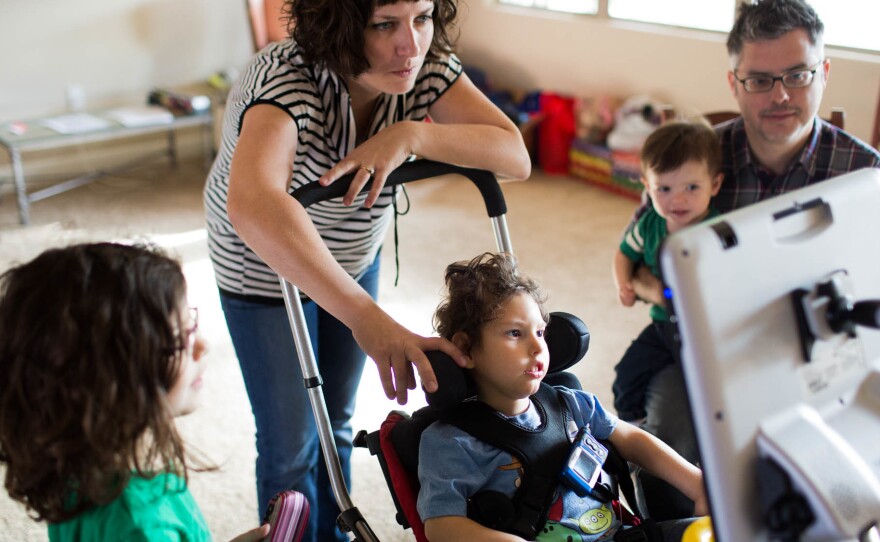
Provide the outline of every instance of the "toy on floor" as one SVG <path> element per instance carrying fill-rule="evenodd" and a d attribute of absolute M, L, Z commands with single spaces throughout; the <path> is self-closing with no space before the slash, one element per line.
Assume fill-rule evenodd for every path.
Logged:
<path fill-rule="evenodd" d="M 649 96 L 639 95 L 627 99 L 615 112 L 615 124 L 613 129 L 609 132 L 606 145 L 614 151 L 638 152 L 645 140 L 652 131 L 661 124 L 662 120 L 660 104 Z"/>

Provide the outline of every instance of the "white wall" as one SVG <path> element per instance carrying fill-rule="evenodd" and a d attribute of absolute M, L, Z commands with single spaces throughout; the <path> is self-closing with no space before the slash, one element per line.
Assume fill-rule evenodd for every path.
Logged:
<path fill-rule="evenodd" d="M 726 36 L 721 34 L 614 22 L 593 17 L 562 14 L 550 14 L 539 11 L 498 6 L 493 0 L 465 0 L 469 3 L 462 9 L 465 19 L 459 44 L 463 61 L 486 70 L 495 86 L 503 88 L 547 89 L 578 95 L 605 93 L 625 97 L 637 94 L 649 94 L 682 110 L 700 112 L 737 108 L 727 84 L 728 60 L 724 43 Z M 832 61 L 832 71 L 820 114 L 827 117 L 832 107 L 844 107 L 847 115 L 846 128 L 859 137 L 869 140 L 880 88 L 880 55 L 860 54 L 828 48 L 826 54 Z"/>
<path fill-rule="evenodd" d="M 219 70 L 244 65 L 251 50 L 244 0 L 0 0 L 0 126 L 6 121 L 65 111 L 65 88 L 70 84 L 82 85 L 88 106 L 100 107 L 142 101 L 151 87 L 180 85 L 200 80 Z M 463 0 L 460 48 L 463 60 L 486 69 L 496 85 L 532 89 L 551 89 L 574 94 L 605 92 L 623 96 L 645 92 L 685 109 L 700 111 L 735 107 L 725 80 L 726 62 L 722 35 L 670 30 L 665 35 L 649 32 L 635 25 L 623 25 L 581 16 L 543 15 L 537 11 L 499 8 L 492 0 Z M 847 128 L 866 139 L 872 127 L 880 77 L 880 55 L 853 55 L 830 50 L 832 77 L 822 110 L 841 105 L 847 112 Z M 7 160 L 0 154 L 0 166 Z M 0 177 L 8 175 L 0 168 Z"/>
<path fill-rule="evenodd" d="M 6 122 L 67 112 L 67 86 L 76 84 L 83 92 L 87 109 L 145 103 L 149 89 L 156 87 L 175 87 L 204 81 L 214 72 L 244 65 L 252 48 L 244 0 L 0 0 L 0 131 Z M 32 182 L 35 175 L 56 173 L 67 174 L 126 162 L 164 145 L 163 135 L 134 138 L 24 156 L 25 172 Z M 201 132 L 195 128 L 178 133 L 178 150 L 181 155 L 191 155 L 202 151 Z M 7 153 L 0 153 L 0 181 L 11 177 Z M 1 194 L 10 188 L 0 187 Z"/>
<path fill-rule="evenodd" d="M 128 101 L 142 102 L 151 87 L 183 84 L 205 79 L 213 72 L 246 62 L 251 48 L 244 1 L 236 0 L 0 0 L 0 121 L 24 118 L 35 115 L 60 113 L 65 110 L 65 90 L 69 83 L 83 86 L 88 106 L 112 106 Z"/>

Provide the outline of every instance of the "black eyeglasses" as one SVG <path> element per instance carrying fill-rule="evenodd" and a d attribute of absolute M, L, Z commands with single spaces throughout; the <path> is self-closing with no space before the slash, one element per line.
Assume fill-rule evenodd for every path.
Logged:
<path fill-rule="evenodd" d="M 194 346 L 195 338 L 199 325 L 198 307 L 189 307 L 188 309 L 191 325 L 183 330 L 183 332 L 177 340 L 178 345 L 172 348 L 165 349 L 168 355 L 173 355 L 190 350 Z"/>
<path fill-rule="evenodd" d="M 751 93 L 759 93 L 771 91 L 777 81 L 779 81 L 787 88 L 801 88 L 810 86 L 819 67 L 823 61 L 821 61 L 811 68 L 789 71 L 779 76 L 761 75 L 748 77 L 741 79 L 734 72 L 734 76 L 737 81 L 743 84 L 745 91 Z"/>

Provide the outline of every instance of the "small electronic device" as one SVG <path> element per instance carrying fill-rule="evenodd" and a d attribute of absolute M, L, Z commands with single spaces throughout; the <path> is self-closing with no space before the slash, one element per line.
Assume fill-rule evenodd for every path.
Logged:
<path fill-rule="evenodd" d="M 562 482 L 582 498 L 588 495 L 603 501 L 610 500 L 611 495 L 610 487 L 602 481 L 602 469 L 608 454 L 607 448 L 600 443 L 590 433 L 588 427 L 581 427 L 571 447 L 571 451 L 561 474 Z"/>
<path fill-rule="evenodd" d="M 308 501 L 302 493 L 291 490 L 276 494 L 269 502 L 263 523 L 269 523 L 271 527 L 270 534 L 261 542 L 299 542 L 302 538 L 308 521 L 310 508 Z"/>

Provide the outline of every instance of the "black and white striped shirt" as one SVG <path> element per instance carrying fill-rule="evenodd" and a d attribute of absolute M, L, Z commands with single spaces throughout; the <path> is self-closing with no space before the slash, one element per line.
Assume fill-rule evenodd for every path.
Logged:
<path fill-rule="evenodd" d="M 204 193 L 207 221 L 209 251 L 218 284 L 222 290 L 237 294 L 281 298 L 281 291 L 277 276 L 235 233 L 226 211 L 229 169 L 244 113 L 251 105 L 271 104 L 284 109 L 298 126 L 298 141 L 288 192 L 316 180 L 356 146 L 355 126 L 348 91 L 342 79 L 325 68 L 305 63 L 296 44 L 290 40 L 268 46 L 253 58 L 231 90 L 228 98 L 220 148 L 209 175 Z M 353 205 L 345 207 L 340 198 L 310 206 L 307 210 L 319 233 L 340 265 L 353 277 L 358 277 L 374 259 L 381 245 L 391 218 L 392 188 L 386 187 L 371 209 L 361 206 L 367 195 L 362 193 Z M 369 136 L 400 120 L 424 120 L 431 106 L 460 75 L 462 68 L 458 59 L 452 55 L 439 61 L 426 60 L 412 90 L 404 95 L 381 95 L 374 111 Z"/>

